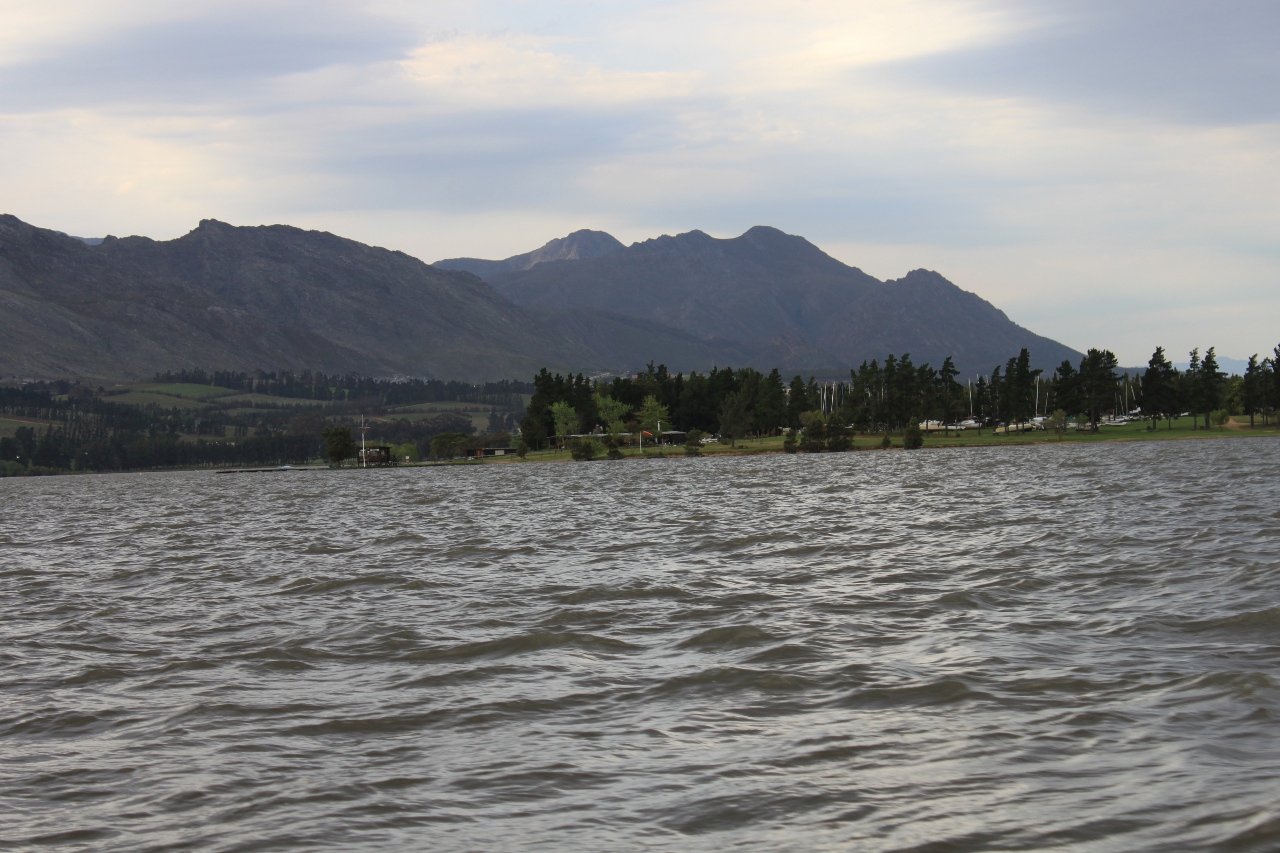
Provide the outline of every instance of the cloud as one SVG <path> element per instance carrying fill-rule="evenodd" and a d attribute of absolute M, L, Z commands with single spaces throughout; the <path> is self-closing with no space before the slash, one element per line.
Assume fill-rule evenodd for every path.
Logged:
<path fill-rule="evenodd" d="M 0 112 L 76 108 L 190 109 L 231 99 L 242 108 L 271 95 L 258 87 L 285 76 L 340 64 L 361 64 L 396 58 L 416 46 L 412 35 L 394 27 L 390 21 L 358 14 L 332 3 L 270 2 L 265 3 L 189 4 L 186 16 L 146 15 L 126 25 L 118 22 L 95 38 L 77 28 L 24 59 L 22 55 L 0 66 Z"/>
<path fill-rule="evenodd" d="M 208 215 L 246 224 L 279 221 L 327 229 L 430 259 L 467 254 L 501 257 L 531 248 L 571 227 L 605 227 L 627 241 L 694 228 L 729 237 L 759 223 L 798 233 L 882 278 L 931 266 L 1009 310 L 1014 318 L 1076 347 L 1112 345 L 1131 363 L 1167 328 L 1170 351 L 1230 339 L 1261 350 L 1280 316 L 1274 283 L 1280 260 L 1280 179 L 1276 11 L 1265 3 L 925 0 L 813 2 L 449 2 L 153 2 L 21 4 L 0 0 L 0 175 L 10 213 L 72 233 L 177 236 Z"/>
<path fill-rule="evenodd" d="M 919 58 L 877 68 L 880 79 L 989 95 L 1061 102 L 1117 114 L 1150 116 L 1179 122 L 1226 125 L 1280 120 L 1280 55 L 1275 46 L 1280 34 L 1280 6 L 1256 0 L 1231 0 L 1210 4 L 1180 0 L 1072 0 L 1068 3 L 1056 1 L 1019 5 L 1028 15 L 1028 27 L 1016 40 Z"/>

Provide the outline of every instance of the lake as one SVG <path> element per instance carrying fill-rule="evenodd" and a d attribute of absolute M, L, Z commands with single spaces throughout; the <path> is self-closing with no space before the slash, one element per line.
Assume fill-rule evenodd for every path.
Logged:
<path fill-rule="evenodd" d="M 1280 438 L 1064 446 L 224 475 L 207 472 L 0 479 L 0 745 L 0 848 L 114 851 L 389 850 L 704 851 L 1277 851 L 1280 841 Z"/>

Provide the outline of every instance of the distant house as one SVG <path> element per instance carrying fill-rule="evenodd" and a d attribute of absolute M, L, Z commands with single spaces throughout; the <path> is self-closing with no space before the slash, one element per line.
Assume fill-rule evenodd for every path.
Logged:
<path fill-rule="evenodd" d="M 395 461 L 392 452 L 392 447 L 385 445 L 371 445 L 357 451 L 357 460 L 360 467 L 377 467 L 393 465 Z"/>
<path fill-rule="evenodd" d="M 465 453 L 467 458 L 479 459 L 486 457 L 492 457 L 510 455 L 514 455 L 516 452 L 515 448 L 507 447 L 487 447 L 481 448 L 466 449 Z"/>

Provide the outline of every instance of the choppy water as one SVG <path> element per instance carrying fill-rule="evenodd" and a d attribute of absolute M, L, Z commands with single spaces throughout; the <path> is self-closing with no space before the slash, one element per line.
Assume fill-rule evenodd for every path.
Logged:
<path fill-rule="evenodd" d="M 250 475 L 124 475 L 0 481 L 0 847 L 95 850 L 436 850 L 1277 851 L 1280 839 L 1280 440 L 1262 439 L 1014 449 Z"/>

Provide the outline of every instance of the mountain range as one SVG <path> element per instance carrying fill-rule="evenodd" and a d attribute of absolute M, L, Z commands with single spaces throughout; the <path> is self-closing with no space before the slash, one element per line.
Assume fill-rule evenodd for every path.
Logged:
<path fill-rule="evenodd" d="M 953 356 L 963 372 L 988 371 L 1025 346 L 1043 368 L 1080 354 L 1014 324 L 998 309 L 933 272 L 917 270 L 896 281 L 880 281 L 829 256 L 803 238 L 759 226 L 734 239 L 717 239 L 698 231 L 625 245 L 601 231 L 579 231 L 505 260 L 456 258 L 429 265 L 409 256 L 320 232 L 282 226 L 236 227 L 210 219 L 174 241 L 154 241 L 143 237 L 80 239 L 2 215 L 0 224 L 0 376 L 134 378 L 183 367 L 315 370 L 478 380 L 527 377 L 541 367 L 591 373 L 635 371 L 651 360 L 676 371 L 732 365 L 839 376 L 864 359 L 909 352 L 917 363 Z"/>

